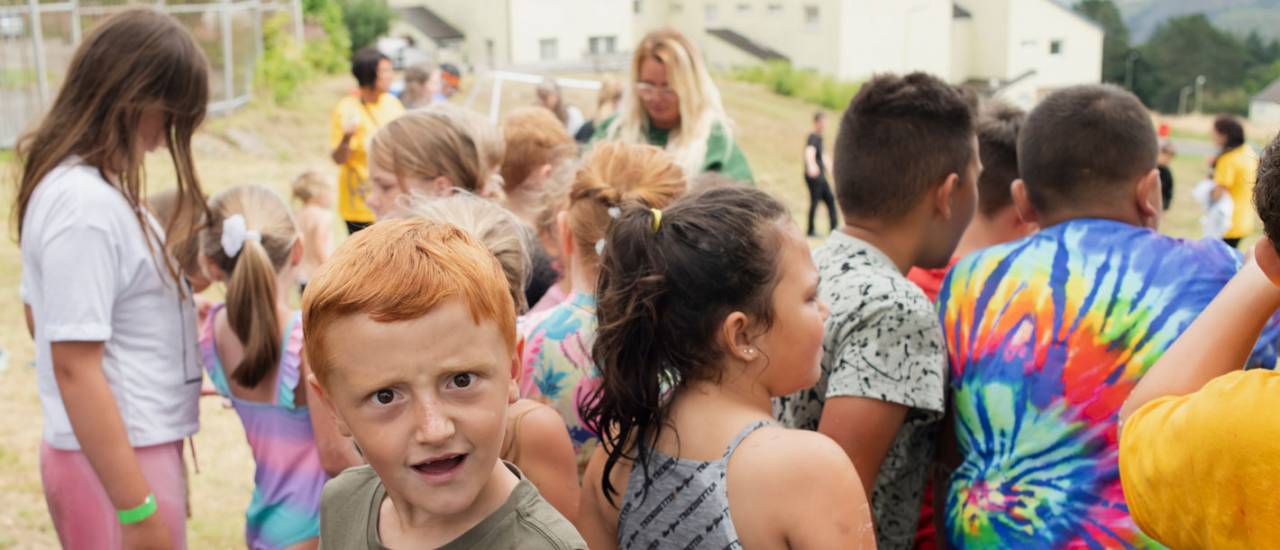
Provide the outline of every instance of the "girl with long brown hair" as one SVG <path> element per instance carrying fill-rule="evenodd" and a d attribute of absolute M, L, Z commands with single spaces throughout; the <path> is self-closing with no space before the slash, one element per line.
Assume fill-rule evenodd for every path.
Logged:
<path fill-rule="evenodd" d="M 40 464 L 45 495 L 60 542 L 64 548 L 180 548 L 185 546 L 186 494 L 181 441 L 197 431 L 201 375 L 196 346 L 196 315 L 189 287 L 164 247 L 165 234 L 204 206 L 191 155 L 191 136 L 205 117 L 209 89 L 206 60 L 189 33 L 172 18 L 150 9 L 129 9 L 101 23 L 77 49 L 57 98 L 38 127 L 18 142 L 21 171 L 15 211 L 23 263 L 22 296 L 34 314 L 39 389 L 45 422 Z M 163 228 L 145 208 L 144 155 L 162 146 L 166 147 L 176 172 L 177 212 Z"/>

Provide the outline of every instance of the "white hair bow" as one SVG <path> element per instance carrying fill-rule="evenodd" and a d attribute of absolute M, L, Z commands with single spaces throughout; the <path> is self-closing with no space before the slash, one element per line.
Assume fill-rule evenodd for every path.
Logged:
<path fill-rule="evenodd" d="M 222 226 L 221 245 L 228 258 L 236 258 L 246 242 L 250 240 L 260 242 L 262 237 L 258 231 L 247 229 L 245 218 L 240 214 L 234 214 L 224 219 Z"/>

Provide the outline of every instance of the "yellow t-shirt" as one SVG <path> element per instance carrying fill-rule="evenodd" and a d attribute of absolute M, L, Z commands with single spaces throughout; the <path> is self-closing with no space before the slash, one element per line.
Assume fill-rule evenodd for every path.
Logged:
<path fill-rule="evenodd" d="M 343 138 L 344 123 L 349 119 L 358 121 L 358 127 L 349 143 L 351 153 L 347 162 L 339 167 L 338 188 L 338 211 L 343 220 L 367 223 L 375 221 L 375 216 L 364 203 L 364 186 L 369 173 L 367 152 L 368 144 L 376 130 L 403 114 L 405 110 L 399 100 L 389 94 L 382 94 L 376 103 L 365 104 L 358 95 L 346 96 L 339 101 L 332 113 L 330 148 L 336 148 Z"/>
<path fill-rule="evenodd" d="M 1268 548 L 1280 543 L 1280 373 L 1264 370 L 1249 370 L 1223 375 L 1191 395 L 1160 398 L 1145 405 L 1132 415 L 1121 430 L 1119 464 L 1124 494 L 1130 513 L 1143 532 L 1171 548 Z"/>
<path fill-rule="evenodd" d="M 1259 160 L 1249 145 L 1243 145 L 1220 156 L 1214 168 L 1214 180 L 1218 185 L 1227 189 L 1232 199 L 1234 208 L 1231 226 L 1224 238 L 1243 238 L 1250 235 L 1254 227 L 1252 197 Z"/>

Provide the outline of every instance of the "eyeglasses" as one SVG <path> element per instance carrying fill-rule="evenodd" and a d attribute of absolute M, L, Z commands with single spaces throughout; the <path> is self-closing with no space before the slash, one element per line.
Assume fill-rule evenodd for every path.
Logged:
<path fill-rule="evenodd" d="M 660 86 L 645 82 L 639 82 L 635 84 L 635 88 L 638 94 L 647 96 L 658 95 L 666 97 L 672 97 L 676 95 L 676 92 L 668 85 L 662 85 Z"/>

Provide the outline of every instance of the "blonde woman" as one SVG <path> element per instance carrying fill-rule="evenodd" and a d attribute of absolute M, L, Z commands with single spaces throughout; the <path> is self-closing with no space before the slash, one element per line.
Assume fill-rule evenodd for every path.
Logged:
<path fill-rule="evenodd" d="M 746 158 L 733 139 L 729 121 L 722 105 L 720 94 L 697 51 L 685 36 L 674 30 L 659 30 L 647 34 L 637 47 L 632 62 L 632 92 L 625 96 L 619 114 L 600 123 L 592 141 L 609 140 L 635 144 L 649 144 L 667 150 L 690 178 L 704 172 L 719 172 L 740 181 L 753 182 L 753 176 Z"/>

